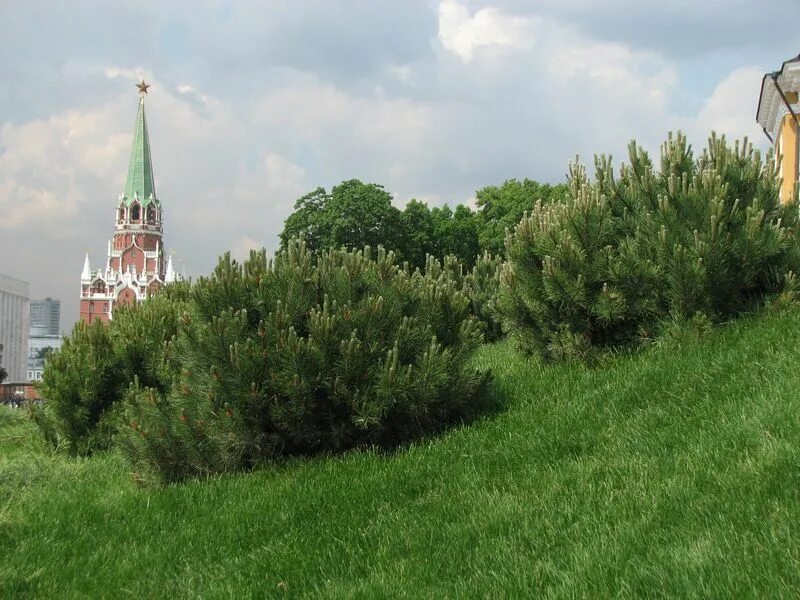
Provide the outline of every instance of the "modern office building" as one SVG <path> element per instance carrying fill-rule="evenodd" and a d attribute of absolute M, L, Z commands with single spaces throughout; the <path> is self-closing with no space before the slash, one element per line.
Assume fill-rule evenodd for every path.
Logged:
<path fill-rule="evenodd" d="M 46 298 L 42 300 L 32 300 L 30 304 L 30 331 L 31 336 L 61 336 L 60 323 L 60 311 L 61 305 L 60 300 L 55 300 L 51 298 Z"/>
<path fill-rule="evenodd" d="M 3 347 L 0 363 L 8 373 L 7 381 L 18 382 L 25 381 L 27 369 L 30 303 L 29 283 L 11 277 L 0 274 L 0 343 Z"/>
<path fill-rule="evenodd" d="M 30 304 L 30 333 L 28 343 L 28 351 L 26 380 L 34 382 L 42 379 L 45 359 L 48 351 L 52 351 L 61 347 L 63 340 L 60 329 L 60 301 L 49 298 L 42 300 L 33 300 Z"/>

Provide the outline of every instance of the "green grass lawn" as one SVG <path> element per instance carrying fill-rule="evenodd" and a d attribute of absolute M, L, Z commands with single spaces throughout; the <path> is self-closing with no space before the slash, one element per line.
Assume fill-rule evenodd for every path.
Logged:
<path fill-rule="evenodd" d="M 791 597 L 800 593 L 800 313 L 789 313 L 748 319 L 720 329 L 703 341 L 673 341 L 633 357 L 617 357 L 601 368 L 544 366 L 520 356 L 506 343 L 483 348 L 478 358 L 495 372 L 494 391 L 506 404 L 498 414 L 390 455 L 356 451 L 340 457 L 294 461 L 269 470 L 158 489 L 141 489 L 132 481 L 125 461 L 117 453 L 79 460 L 51 454 L 38 440 L 33 426 L 7 411 L 0 413 L 0 597 L 264 597 L 498 597 L 569 596 Z"/>

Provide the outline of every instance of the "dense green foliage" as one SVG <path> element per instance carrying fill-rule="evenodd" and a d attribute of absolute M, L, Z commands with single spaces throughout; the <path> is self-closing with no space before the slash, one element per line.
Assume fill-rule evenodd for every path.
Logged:
<path fill-rule="evenodd" d="M 503 264 L 499 256 L 493 256 L 485 252 L 476 262 L 472 269 L 465 278 L 465 284 L 464 288 L 470 299 L 473 313 L 485 325 L 485 340 L 490 341 L 496 341 L 503 337 L 501 323 L 497 315 L 497 304 L 499 295 L 500 279 Z"/>
<path fill-rule="evenodd" d="M 332 188 L 330 193 L 321 187 L 297 200 L 294 211 L 286 220 L 280 237 L 282 247 L 286 249 L 291 239 L 303 235 L 310 250 L 314 251 L 333 248 L 359 249 L 368 246 L 375 248 L 380 245 L 390 249 L 397 248 L 400 235 L 400 211 L 392 205 L 392 197 L 382 186 L 375 184 L 365 184 L 357 180 L 348 180 Z"/>
<path fill-rule="evenodd" d="M 393 446 L 432 432 L 476 412 L 487 375 L 466 369 L 466 360 L 486 335 L 493 339 L 495 323 L 487 313 L 475 318 L 497 288 L 497 261 L 485 257 L 473 275 L 443 276 L 440 263 L 430 258 L 427 272 L 396 265 L 392 253 L 363 251 L 327 250 L 312 254 L 304 243 L 294 240 L 269 263 L 264 252 L 253 254 L 242 266 L 225 256 L 211 277 L 169 287 L 139 307 L 117 309 L 111 323 L 77 324 L 71 336 L 46 364 L 41 390 L 47 402 L 32 413 L 46 438 L 54 445 L 82 455 L 121 442 L 144 478 L 154 475 L 164 481 L 248 468 L 280 455 L 339 450 L 360 445 Z"/>
<path fill-rule="evenodd" d="M 548 366 L 522 357 L 507 343 L 484 346 L 477 356 L 477 365 L 495 372 L 493 390 L 508 405 L 502 413 L 393 454 L 362 452 L 292 461 L 280 468 L 156 489 L 137 487 L 122 456 L 113 452 L 78 461 L 47 451 L 24 420 L 0 409 L 0 597 L 70 598 L 75 597 L 247 597 L 414 598 L 796 597 L 800 588 L 800 502 L 800 444 L 800 379 L 796 349 L 800 344 L 800 314 L 791 311 L 718 327 L 705 339 L 676 338 L 636 355 L 610 360 L 603 369 L 561 364 Z"/>
<path fill-rule="evenodd" d="M 418 200 L 410 200 L 402 211 L 392 206 L 392 197 L 382 186 L 349 180 L 333 188 L 330 194 L 321 187 L 301 198 L 295 203 L 295 210 L 287 219 L 280 237 L 283 249 L 294 236 L 305 235 L 312 251 L 334 248 L 357 248 L 380 245 L 394 253 L 399 263 L 407 262 L 411 268 L 425 269 L 430 257 L 446 262 L 456 285 L 469 296 L 474 315 L 484 324 L 487 340 L 498 340 L 502 334 L 499 320 L 494 316 L 499 286 L 499 263 L 504 251 L 503 241 L 508 229 L 514 227 L 526 211 L 532 209 L 537 201 L 548 204 L 558 201 L 566 195 L 567 185 L 550 186 L 527 179 L 520 181 L 511 179 L 498 186 L 489 186 L 477 191 L 477 212 L 464 205 L 457 205 L 454 210 L 446 205 L 431 208 Z"/>
<path fill-rule="evenodd" d="M 109 329 L 97 320 L 91 327 L 82 322 L 77 323 L 70 337 L 66 338 L 61 349 L 53 354 L 45 366 L 40 391 L 47 400 L 44 408 L 36 410 L 34 416 L 43 433 L 54 446 L 63 445 L 72 453 L 86 453 L 95 448 L 108 446 L 110 438 L 109 410 L 121 391 L 120 370 L 114 355 Z"/>
<path fill-rule="evenodd" d="M 409 262 L 412 267 L 424 268 L 428 255 L 442 260 L 445 256 L 454 256 L 467 267 L 471 268 L 480 252 L 474 215 L 468 207 L 459 204 L 454 212 L 447 206 L 430 208 L 424 203 L 411 199 L 401 214 L 402 234 L 395 250 L 402 260 Z"/>
<path fill-rule="evenodd" d="M 468 207 L 459 205 L 454 212 L 447 206 L 430 208 L 425 204 L 412 199 L 403 212 L 392 205 L 392 196 L 380 185 L 363 183 L 357 180 L 348 180 L 333 188 L 329 194 L 324 188 L 319 188 L 299 199 L 295 205 L 295 211 L 287 218 L 280 236 L 282 248 L 286 248 L 292 238 L 303 235 L 311 251 L 342 248 L 351 249 L 382 246 L 394 252 L 400 262 L 408 261 L 412 267 L 425 268 L 427 254 L 440 258 L 453 253 L 471 267 L 480 252 L 474 215 Z"/>
<path fill-rule="evenodd" d="M 543 184 L 526 178 L 521 181 L 511 179 L 498 186 L 487 186 L 476 193 L 477 206 L 476 223 L 481 251 L 497 255 L 503 255 L 505 251 L 505 239 L 508 230 L 513 230 L 526 212 L 530 212 L 539 200 L 545 205 L 563 201 L 568 193 L 568 187 L 564 184 L 555 185 Z"/>
<path fill-rule="evenodd" d="M 177 331 L 178 317 L 186 306 L 189 284 L 180 283 L 168 286 L 148 302 L 137 306 L 116 308 L 113 320 L 107 325 L 98 320 L 91 324 L 78 322 L 60 350 L 52 353 L 45 365 L 40 390 L 47 403 L 34 411 L 34 417 L 46 438 L 54 445 L 63 447 L 72 453 L 83 454 L 110 446 L 119 424 L 118 402 L 131 382 L 161 390 L 169 388 L 174 365 L 169 362 L 168 343 Z"/>
<path fill-rule="evenodd" d="M 550 204 L 538 203 L 507 240 L 508 263 L 503 272 L 500 308 L 506 323 L 525 349 L 552 358 L 585 357 L 600 347 L 624 345 L 651 338 L 661 320 L 700 318 L 718 322 L 763 303 L 768 296 L 783 292 L 794 294 L 800 258 L 800 245 L 797 238 L 798 206 L 779 204 L 777 170 L 772 160 L 764 162 L 746 141 L 731 148 L 723 138 L 711 137 L 708 147 L 695 159 L 683 136 L 671 137 L 662 147 L 660 169 L 656 169 L 645 152 L 632 142 L 628 163 L 615 178 L 608 156 L 595 160 L 595 180 L 591 182 L 580 164 L 571 165 L 568 200 Z"/>
<path fill-rule="evenodd" d="M 170 388 L 152 389 L 141 378 L 132 390 L 126 414 L 130 424 L 122 436 L 123 445 L 142 477 L 155 476 L 163 481 L 249 468 L 281 455 L 340 450 L 361 445 L 395 446 L 475 413 L 488 374 L 467 368 L 466 361 L 482 340 L 479 324 L 471 315 L 470 299 L 449 279 L 397 267 L 392 254 L 379 249 L 374 260 L 368 248 L 362 251 L 329 250 L 312 256 L 303 243 L 294 240 L 269 263 L 264 252 L 253 254 L 242 266 L 224 256 L 210 278 L 201 278 L 193 287 L 189 310 L 182 315 L 177 339 L 169 348 L 172 365 L 179 374 Z"/>
<path fill-rule="evenodd" d="M 550 186 L 527 179 L 520 181 L 512 179 L 499 186 L 489 186 L 477 191 L 477 212 L 460 203 L 453 210 L 447 205 L 432 208 L 417 200 L 410 200 L 402 211 L 392 206 L 392 197 L 382 186 L 353 180 L 343 182 L 329 193 L 321 187 L 301 198 L 295 203 L 295 210 L 287 219 L 280 237 L 283 248 L 292 237 L 304 234 L 311 251 L 344 247 L 349 249 L 380 245 L 395 252 L 399 262 L 408 261 L 412 267 L 424 268 L 428 254 L 438 259 L 453 255 L 470 270 L 480 255 L 486 253 L 497 256 L 503 255 L 506 230 L 517 225 L 525 211 L 530 211 L 538 200 L 546 204 L 557 201 L 566 195 L 567 185 Z"/>
<path fill-rule="evenodd" d="M 478 258 L 471 270 L 466 269 L 463 263 L 452 255 L 446 256 L 443 262 L 438 261 L 429 255 L 426 267 L 426 272 L 441 280 L 450 282 L 465 294 L 469 300 L 472 313 L 482 325 L 485 341 L 496 341 L 502 337 L 501 325 L 496 316 L 496 305 L 498 296 L 502 263 L 499 257 L 493 257 L 487 253 Z"/>
<path fill-rule="evenodd" d="M 428 255 L 435 257 L 443 255 L 439 246 L 441 240 L 437 236 L 437 225 L 432 218 L 431 211 L 425 203 L 415 200 L 410 200 L 400 215 L 402 226 L 399 244 L 402 248 L 390 248 L 403 260 L 408 261 L 412 267 L 424 268 Z"/>

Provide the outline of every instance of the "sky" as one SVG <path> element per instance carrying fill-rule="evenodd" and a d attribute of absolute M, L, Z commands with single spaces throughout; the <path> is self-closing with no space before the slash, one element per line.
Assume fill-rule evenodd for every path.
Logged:
<path fill-rule="evenodd" d="M 0 272 L 30 282 L 32 298 L 49 296 L 62 300 L 62 327 L 68 331 L 78 316 L 79 281 L 85 253 L 89 251 L 93 270 L 104 265 L 118 197 L 124 185 L 138 98 L 134 83 L 142 78 L 152 85 L 146 104 L 157 192 L 164 208 L 165 244 L 179 269 L 192 278 L 210 272 L 224 251 L 243 258 L 252 247 L 276 248 L 278 234 L 296 199 L 319 186 L 329 188 L 351 177 L 384 185 L 400 208 L 412 197 L 434 205 L 470 202 L 478 189 L 514 178 L 560 183 L 575 156 L 590 163 L 596 153 L 611 154 L 619 165 L 632 138 L 655 154 L 670 131 L 683 130 L 698 149 L 712 130 L 737 138 L 746 135 L 764 150 L 769 143 L 754 121 L 761 77 L 800 52 L 798 0 L 415 0 L 195 0 L 191 2 L 0 0 Z"/>

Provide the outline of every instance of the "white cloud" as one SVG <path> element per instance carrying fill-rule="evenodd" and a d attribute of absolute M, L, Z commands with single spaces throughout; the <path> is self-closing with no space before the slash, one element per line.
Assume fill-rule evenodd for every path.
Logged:
<path fill-rule="evenodd" d="M 548 49 L 548 71 L 553 80 L 564 83 L 571 82 L 587 87 L 592 85 L 638 102 L 656 100 L 663 105 L 667 91 L 678 83 L 678 76 L 673 66 L 666 61 L 649 52 L 636 51 L 624 44 L 586 39 L 569 30 L 558 30 Z"/>
<path fill-rule="evenodd" d="M 129 141 L 110 128 L 115 110 L 111 104 L 88 111 L 70 111 L 44 119 L 39 119 L 20 124 L 6 123 L 0 129 L 0 145 L 4 150 L 0 155 L 0 209 L 5 217 L 0 220 L 0 231 L 32 227 L 48 235 L 62 237 L 76 234 L 81 231 L 86 212 L 90 211 L 98 199 L 85 188 L 101 182 L 108 182 L 129 148 Z"/>
<path fill-rule="evenodd" d="M 269 192 L 274 193 L 279 193 L 290 197 L 302 195 L 306 187 L 305 178 L 305 170 L 297 165 L 294 164 L 279 154 L 275 153 L 269 153 L 264 160 L 264 170 L 266 178 L 266 187 Z"/>
<path fill-rule="evenodd" d="M 202 93 L 193 86 L 188 84 L 179 84 L 176 88 L 179 93 L 183 95 L 187 95 L 195 98 L 204 103 L 208 102 L 208 97 Z"/>
<path fill-rule="evenodd" d="M 251 250 L 257 250 L 262 248 L 266 245 L 255 238 L 248 236 L 244 236 L 236 240 L 235 240 L 231 247 L 231 257 L 240 262 L 248 258 Z"/>
<path fill-rule="evenodd" d="M 412 66 L 405 64 L 407 65 L 391 65 L 391 71 L 397 78 L 399 80 L 403 82 L 407 82 L 410 78 L 412 74 Z"/>
<path fill-rule="evenodd" d="M 107 78 L 111 79 L 122 78 L 127 79 L 133 82 L 137 83 L 143 79 L 145 75 L 145 71 L 142 67 L 130 68 L 123 68 L 116 66 L 111 66 L 103 70 Z"/>
<path fill-rule="evenodd" d="M 494 46 L 508 50 L 524 50 L 530 48 L 534 41 L 534 27 L 535 19 L 509 15 L 493 7 L 481 8 L 471 15 L 468 7 L 455 0 L 441 0 L 438 10 L 439 23 L 438 37 L 444 48 L 458 56 L 464 63 L 469 63 L 478 49 Z"/>
<path fill-rule="evenodd" d="M 307 75 L 299 75 L 288 84 L 259 98 L 253 108 L 252 127 L 258 130 L 272 152 L 288 157 L 305 171 L 301 180 L 307 192 L 317 186 L 329 187 L 345 179 L 355 178 L 383 184 L 397 195 L 402 196 L 420 183 L 424 172 L 436 169 L 437 163 L 449 159 L 447 148 L 450 142 L 444 137 L 453 118 L 453 112 L 447 103 L 434 100 L 421 101 L 406 97 L 390 96 L 381 91 L 349 91 Z M 301 192 L 286 202 L 290 208 Z"/>
<path fill-rule="evenodd" d="M 720 82 L 706 101 L 696 117 L 695 127 L 698 135 L 707 136 L 712 130 L 732 138 L 740 138 L 747 135 L 750 140 L 760 144 L 766 139 L 755 120 L 759 92 L 763 75 L 762 70 L 756 67 L 744 67 L 735 70 Z"/>
<path fill-rule="evenodd" d="M 294 139 L 314 140 L 327 137 L 334 144 L 367 143 L 388 146 L 395 150 L 411 151 L 423 141 L 426 133 L 434 124 L 434 106 L 407 98 L 388 98 L 380 93 L 361 94 L 350 93 L 332 84 L 321 81 L 315 77 L 300 76 L 284 87 L 270 92 L 263 97 L 256 108 L 256 117 L 260 125 L 290 133 Z"/>

